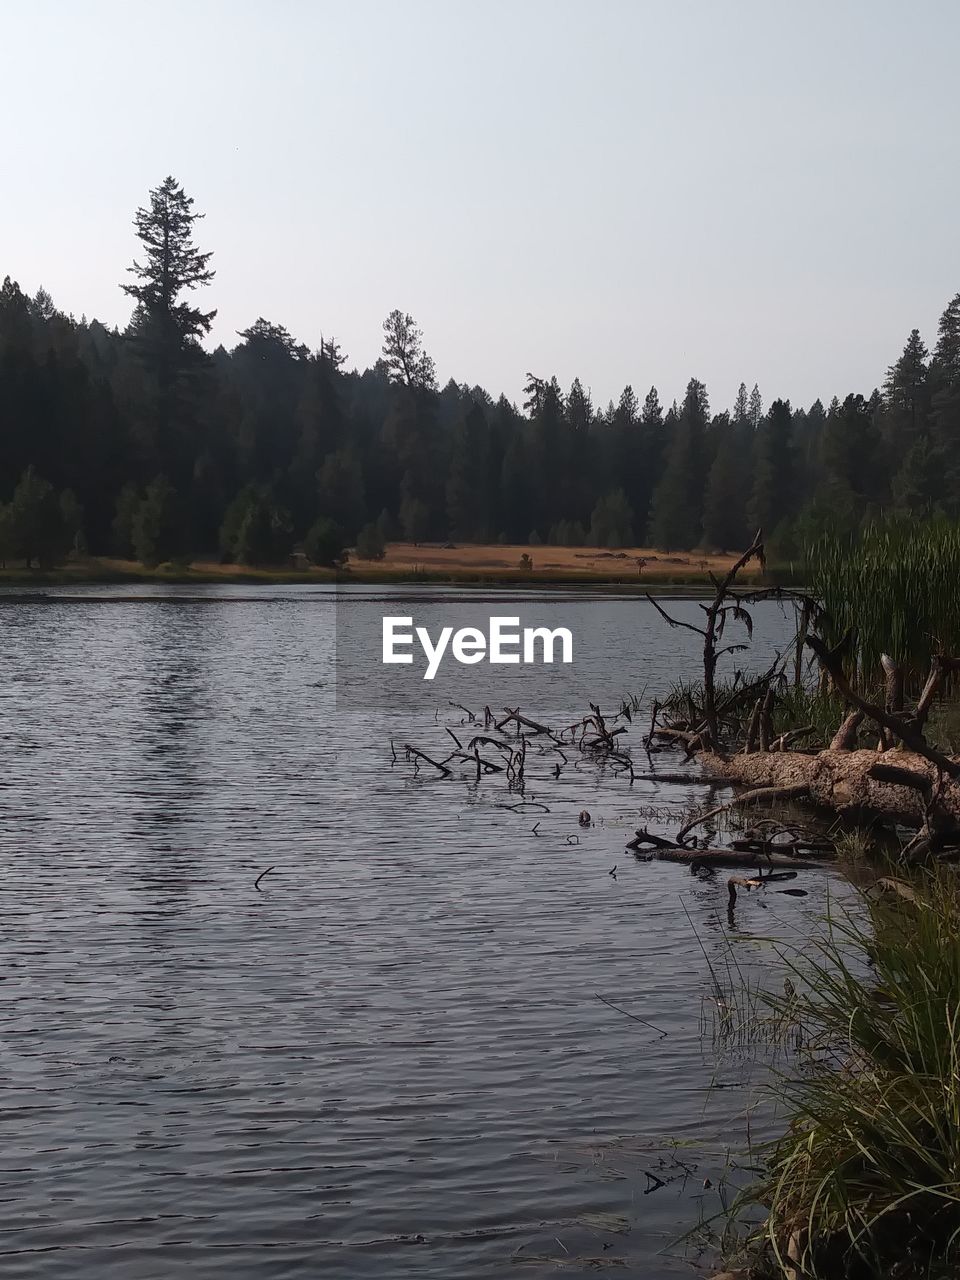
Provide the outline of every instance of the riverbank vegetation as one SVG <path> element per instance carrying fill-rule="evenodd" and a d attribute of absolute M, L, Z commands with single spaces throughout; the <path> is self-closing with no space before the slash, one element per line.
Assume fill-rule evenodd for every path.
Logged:
<path fill-rule="evenodd" d="M 746 787 L 729 803 L 695 816 L 677 835 L 678 847 L 721 812 L 769 807 L 761 830 L 796 826 L 783 807 L 800 805 L 833 821 L 835 852 L 893 864 L 870 880 L 863 911 L 831 920 L 819 949 L 785 957 L 794 977 L 780 993 L 760 998 L 773 1013 L 780 1038 L 788 1025 L 799 1049 L 772 1084 L 790 1124 L 782 1137 L 762 1152 L 761 1173 L 733 1208 L 735 1221 L 754 1221 L 759 1207 L 764 1225 L 735 1238 L 734 1254 L 748 1259 L 740 1275 L 791 1280 L 868 1280 L 885 1273 L 906 1280 L 944 1280 L 960 1266 L 960 769 L 952 727 L 956 719 L 955 531 L 951 524 L 933 522 L 872 524 L 841 543 L 819 543 L 808 556 L 810 594 L 790 595 L 799 619 L 791 682 L 782 658 L 756 682 L 713 683 L 712 657 L 718 643 L 706 614 L 704 683 L 667 702 L 661 737 L 699 759 L 706 771 Z M 713 616 L 749 623 L 745 610 L 756 593 L 737 592 L 733 576 L 718 585 Z M 763 866 L 752 881 L 731 880 L 731 905 L 737 884 L 763 884 Z M 816 672 L 804 677 L 804 653 L 815 660 Z M 777 867 L 797 851 L 778 846 Z M 749 554 L 763 555 L 759 538 Z"/>
<path fill-rule="evenodd" d="M 492 390 L 449 379 L 442 386 L 419 326 L 404 310 L 393 310 L 382 325 L 382 355 L 370 369 L 354 369 L 333 335 L 291 335 L 279 320 L 253 316 L 232 348 L 204 349 L 215 312 L 194 304 L 216 286 L 213 254 L 196 243 L 199 215 L 177 181 L 167 177 L 134 216 L 140 248 L 123 281 L 132 315 L 123 329 L 64 314 L 37 280 L 25 291 L 8 278 L 0 289 L 0 560 L 50 567 L 76 551 L 155 566 L 184 559 L 287 568 L 296 547 L 332 563 L 345 546 L 376 562 L 382 543 L 427 541 L 619 549 L 646 543 L 667 552 L 740 547 L 758 524 L 768 529 L 770 561 L 787 563 L 823 528 L 851 533 L 879 512 L 960 514 L 960 294 L 945 307 L 932 354 L 915 329 L 879 387 L 795 407 L 773 393 L 769 404 L 746 377 L 729 409 L 711 405 L 706 386 L 694 376 L 679 396 L 627 386 L 605 406 L 590 398 L 588 371 L 565 388 L 547 369 L 529 372 L 522 406 Z"/>
<path fill-rule="evenodd" d="M 785 1133 L 765 1150 L 761 1177 L 739 1198 L 733 1213 L 740 1220 L 759 1207 L 765 1214 L 763 1224 L 738 1241 L 754 1277 L 820 1277 L 824 1280 L 872 1280 L 881 1274 L 906 1280 L 946 1280 L 960 1269 L 960 891 L 954 870 L 941 868 L 904 881 L 880 880 L 881 891 L 867 894 L 865 913 L 833 915 L 823 939 L 803 954 L 785 957 L 793 977 L 782 994 L 765 998 L 781 1037 L 792 1028 L 798 1050 L 773 1087 L 790 1121 Z"/>

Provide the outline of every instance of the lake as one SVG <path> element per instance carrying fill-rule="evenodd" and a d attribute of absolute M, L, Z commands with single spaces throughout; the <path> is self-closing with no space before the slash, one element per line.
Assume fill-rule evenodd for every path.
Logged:
<path fill-rule="evenodd" d="M 347 591 L 310 587 L 96 588 L 0 595 L 0 841 L 3 865 L 0 1269 L 6 1279 L 144 1280 L 188 1274 L 196 1280 L 549 1277 L 600 1269 L 652 1279 L 691 1274 L 680 1236 L 719 1210 L 727 1149 L 744 1147 L 755 1070 L 749 1055 L 711 1043 L 707 955 L 777 973 L 771 937 L 802 941 L 843 881 L 821 872 L 800 875 L 809 897 L 745 897 L 729 932 L 725 874 L 701 881 L 679 866 L 636 860 L 622 848 L 638 824 L 673 833 L 689 805 L 710 797 L 702 785 L 635 781 L 574 759 L 555 779 L 552 760 L 529 753 L 525 796 L 509 793 L 502 778 L 451 777 L 392 756 L 391 740 L 445 756 L 464 717 L 439 685 L 402 700 L 383 698 L 343 636 L 335 666 L 336 618 L 388 611 L 503 613 L 510 598 L 410 588 Z M 648 701 L 700 667 L 697 636 L 669 628 L 646 601 L 585 594 L 528 596 L 530 610 L 561 607 L 592 637 L 567 681 L 551 668 L 526 668 L 509 696 L 533 717 L 579 717 L 589 695 L 614 711 L 624 693 Z M 736 658 L 758 668 L 792 633 L 792 618 L 771 603 L 758 607 L 753 652 Z M 457 686 L 467 707 L 504 706 L 499 674 L 473 666 Z M 750 1119 L 754 1138 L 771 1120 L 763 1106 Z M 641 711 L 631 740 L 644 770 Z M 670 607 L 694 621 L 700 605 L 686 600 Z M 652 768 L 677 770 L 680 757 L 662 754 Z"/>

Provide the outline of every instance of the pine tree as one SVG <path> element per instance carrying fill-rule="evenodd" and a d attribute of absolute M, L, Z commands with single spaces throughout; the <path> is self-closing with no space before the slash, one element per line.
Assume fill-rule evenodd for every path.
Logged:
<path fill-rule="evenodd" d="M 237 564 L 256 566 L 275 562 L 273 531 L 270 507 L 264 498 L 258 494 L 247 506 L 243 514 L 237 534 L 234 550 L 234 558 Z"/>
<path fill-rule="evenodd" d="M 134 225 L 144 251 L 128 270 L 137 283 L 120 286 L 137 303 L 128 331 L 147 378 L 144 397 L 144 437 L 140 444 L 144 464 L 171 474 L 178 486 L 186 487 L 191 472 L 197 391 L 192 376 L 206 363 L 200 340 L 209 333 L 216 311 L 205 312 L 187 302 L 185 295 L 212 282 L 215 272 L 208 266 L 212 253 L 199 251 L 193 241 L 194 224 L 203 216 L 193 211 L 193 202 L 171 176 L 150 192 L 148 206 L 137 209 Z"/>
<path fill-rule="evenodd" d="M 938 339 L 934 354 L 934 359 L 939 377 L 954 383 L 960 381 L 960 293 L 957 293 L 941 315 L 938 326 Z"/>
<path fill-rule="evenodd" d="M 416 544 L 423 540 L 427 533 L 429 522 L 429 512 L 424 502 L 415 496 L 409 495 L 404 497 L 401 503 L 399 515 L 400 523 L 405 540 Z"/>
<path fill-rule="evenodd" d="M 663 425 L 663 413 L 656 386 L 652 386 L 645 398 L 641 414 L 641 420 L 645 428 L 649 430 L 660 430 Z"/>
<path fill-rule="evenodd" d="M 911 333 L 900 357 L 888 370 L 884 384 L 884 399 L 886 435 L 895 453 L 901 453 L 915 441 L 925 426 L 929 410 L 928 375 L 928 351 L 916 327 Z"/>
<path fill-rule="evenodd" d="M 112 551 L 121 558 L 131 558 L 135 555 L 134 538 L 135 522 L 142 498 L 134 484 L 127 484 L 122 489 L 117 500 L 112 527 L 113 536 Z"/>
<path fill-rule="evenodd" d="M 879 436 L 869 404 L 862 395 L 850 394 L 841 405 L 834 398 L 828 412 L 821 441 L 822 497 L 833 506 L 847 505 L 855 514 L 862 515 L 869 503 L 875 501 L 879 493 L 879 467 L 881 456 Z"/>
<path fill-rule="evenodd" d="M 960 515 L 960 292 L 950 302 L 941 317 L 938 328 L 938 339 L 929 370 L 932 406 L 931 433 L 934 446 L 939 456 L 945 495 L 944 507 L 949 515 Z"/>
<path fill-rule="evenodd" d="M 754 425 L 751 419 L 749 399 L 745 383 L 741 382 L 738 389 L 732 417 L 733 424 L 738 428 L 748 423 Z M 759 390 L 755 389 L 759 401 Z"/>
<path fill-rule="evenodd" d="M 705 441 L 709 412 L 706 387 L 696 379 L 690 379 L 682 407 L 676 417 L 676 426 L 672 433 L 663 474 L 654 495 L 651 519 L 651 537 L 654 545 L 668 549 L 690 549 L 700 541 L 702 534 L 702 513 L 707 475 L 707 463 Z"/>
<path fill-rule="evenodd" d="M 566 411 L 567 421 L 572 432 L 584 434 L 588 431 L 593 417 L 593 410 L 590 396 L 583 388 L 579 378 L 575 377 L 566 400 Z"/>
<path fill-rule="evenodd" d="M 348 538 L 352 538 L 365 522 L 366 506 L 366 496 L 362 464 L 356 447 L 346 446 L 327 456 L 319 473 L 317 498 L 319 509 L 343 529 Z"/>
<path fill-rule="evenodd" d="M 390 312 L 383 325 L 384 339 L 382 355 L 390 379 L 414 390 L 436 390 L 437 383 L 434 361 L 423 349 L 423 334 L 411 315 L 396 309 Z"/>
<path fill-rule="evenodd" d="M 12 514 L 10 504 L 0 503 L 0 569 L 7 569 L 8 561 L 15 556 L 15 543 Z"/>
<path fill-rule="evenodd" d="M 135 261 L 128 270 L 138 281 L 134 284 L 123 284 L 120 288 L 137 302 L 132 329 L 151 367 L 155 370 L 165 408 L 169 411 L 169 400 L 176 378 L 197 348 L 201 338 L 209 333 L 216 311 L 204 312 L 182 299 L 181 295 L 210 284 L 216 273 L 208 266 L 212 253 L 199 251 L 193 243 L 193 225 L 204 216 L 193 211 L 193 203 L 173 177 L 168 176 L 160 186 L 149 193 L 149 206 L 137 209 L 134 224 L 144 252 L 144 261 Z"/>
<path fill-rule="evenodd" d="M 746 494 L 749 482 L 744 453 L 740 446 L 739 428 L 730 419 L 727 414 L 718 416 L 711 428 L 714 439 L 714 455 L 708 476 L 704 505 L 703 527 L 705 544 L 709 547 L 724 550 L 740 549 L 747 545 Z M 746 406 L 745 399 L 741 415 L 745 420 Z"/>
<path fill-rule="evenodd" d="M 446 503 L 451 537 L 463 540 L 484 541 L 487 535 L 485 497 L 480 481 L 486 472 L 488 431 L 484 408 L 474 403 L 461 422 L 455 427 L 446 488 Z"/>
<path fill-rule="evenodd" d="M 914 518 L 924 518 L 934 513 L 943 495 L 942 459 L 924 435 L 919 435 L 906 452 L 901 466 L 890 482 L 895 512 Z"/>
<path fill-rule="evenodd" d="M 794 512 L 795 494 L 794 464 L 792 446 L 792 414 L 789 402 L 778 399 L 773 402 L 755 437 L 755 460 L 753 488 L 749 512 L 750 528 L 762 528 L 770 535 L 781 522 L 790 518 Z"/>
<path fill-rule="evenodd" d="M 763 416 L 763 404 L 757 383 L 755 384 L 749 398 L 748 409 L 747 413 L 748 419 L 754 431 L 758 430 Z"/>
<path fill-rule="evenodd" d="M 633 513 L 622 488 L 621 488 L 608 494 L 597 502 L 591 517 L 591 542 L 598 547 L 618 548 L 630 546 L 634 544 Z"/>
<path fill-rule="evenodd" d="M 524 538 L 524 532 L 529 526 L 529 514 L 532 503 L 532 489 L 527 447 L 521 433 L 517 431 L 513 434 L 504 456 L 499 483 L 501 514 L 505 532 L 510 541 L 521 542 Z"/>

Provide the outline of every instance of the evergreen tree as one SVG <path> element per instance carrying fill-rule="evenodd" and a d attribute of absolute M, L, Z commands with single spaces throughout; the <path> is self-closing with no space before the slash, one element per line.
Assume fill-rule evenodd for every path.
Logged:
<path fill-rule="evenodd" d="M 928 374 L 928 351 L 917 329 L 913 329 L 899 359 L 889 367 L 884 384 L 884 397 L 886 434 L 894 451 L 901 453 L 915 441 L 925 427 L 929 411 Z"/>
<path fill-rule="evenodd" d="M 763 405 L 758 386 L 755 384 L 749 398 L 747 417 L 754 431 L 758 430 L 763 416 Z"/>
<path fill-rule="evenodd" d="M 204 215 L 193 212 L 193 203 L 173 177 L 167 177 L 160 186 L 149 192 L 149 205 L 138 209 L 133 223 L 143 248 L 143 257 L 128 269 L 137 282 L 120 287 L 137 302 L 129 332 L 153 382 L 153 406 L 155 417 L 155 451 L 160 460 L 183 472 L 185 463 L 180 455 L 185 442 L 170 438 L 173 427 L 183 427 L 183 377 L 204 361 L 199 339 L 208 334 L 216 311 L 205 312 L 192 305 L 182 296 L 210 284 L 216 273 L 208 266 L 212 253 L 199 251 L 193 241 L 194 224 Z"/>
<path fill-rule="evenodd" d="M 902 464 L 892 479 L 891 488 L 895 512 L 910 517 L 921 518 L 932 515 L 943 496 L 942 460 L 925 435 L 920 434 L 905 453 Z"/>
<path fill-rule="evenodd" d="M 258 494 L 245 508 L 239 526 L 234 546 L 234 559 L 239 564 L 255 566 L 275 562 L 272 520 L 269 504 Z"/>
<path fill-rule="evenodd" d="M 633 521 L 633 514 L 623 489 L 617 489 L 599 500 L 595 506 L 591 518 L 591 540 L 595 546 L 613 549 L 630 546 L 634 544 Z"/>
<path fill-rule="evenodd" d="M 181 294 L 209 284 L 216 274 L 209 268 L 210 252 L 202 253 L 193 244 L 193 226 L 203 215 L 193 212 L 193 203 L 173 177 L 168 176 L 160 186 L 149 193 L 150 207 L 137 209 L 134 222 L 137 235 L 143 246 L 145 261 L 133 263 L 129 270 L 139 283 L 121 285 L 123 291 L 136 300 L 140 321 L 150 326 L 153 358 L 172 372 L 186 347 L 208 333 L 217 311 L 203 312 L 180 298 Z"/>
<path fill-rule="evenodd" d="M 524 532 L 528 527 L 530 509 L 533 504 L 533 496 L 527 448 L 522 435 L 517 431 L 511 439 L 504 457 L 499 487 L 502 518 L 508 539 L 513 542 L 524 541 Z"/>
<path fill-rule="evenodd" d="M 583 388 L 579 378 L 575 377 L 566 400 L 566 414 L 569 427 L 573 433 L 585 434 L 589 429 L 593 415 L 592 403 L 589 395 Z"/>
<path fill-rule="evenodd" d="M 697 545 L 702 536 L 702 512 L 707 476 L 707 464 L 705 444 L 709 410 L 706 387 L 696 379 L 690 379 L 682 408 L 676 416 L 676 427 L 672 432 L 664 471 L 654 496 L 651 519 L 651 538 L 655 545 L 669 549 L 689 549 Z"/>
<path fill-rule="evenodd" d="M 366 501 L 362 464 L 355 449 L 349 446 L 336 451 L 325 459 L 319 474 L 318 493 L 318 504 L 320 509 L 327 514 L 343 529 L 348 537 L 352 537 L 365 521 Z"/>
<path fill-rule="evenodd" d="M 934 354 L 934 360 L 939 378 L 954 383 L 960 381 L 960 293 L 957 293 L 945 309 L 940 318 L 938 326 L 938 339 Z"/>
<path fill-rule="evenodd" d="M 746 424 L 755 425 L 752 420 L 750 409 L 750 404 L 745 383 L 741 382 L 738 389 L 732 416 L 733 425 L 738 428 Z M 759 404 L 759 390 L 755 388 L 758 399 Z"/>
<path fill-rule="evenodd" d="M 134 534 L 135 524 L 142 498 L 136 487 L 130 483 L 122 488 L 117 500 L 112 528 L 113 532 L 112 552 L 122 558 L 130 559 L 135 555 Z"/>
<path fill-rule="evenodd" d="M 15 556 L 15 540 L 11 507 L 7 504 L 0 503 L 0 568 L 4 569 L 8 568 L 8 562 Z"/>
<path fill-rule="evenodd" d="M 454 432 L 446 489 L 446 504 L 451 537 L 463 540 L 484 541 L 488 535 L 488 522 L 485 509 L 486 496 L 480 486 L 487 469 L 487 457 L 488 429 L 483 406 L 473 404 Z"/>
<path fill-rule="evenodd" d="M 429 512 L 425 504 L 417 497 L 408 495 L 402 499 L 399 515 L 401 528 L 405 539 L 416 544 L 420 542 L 425 538 L 429 525 Z"/>
<path fill-rule="evenodd" d="M 436 390 L 436 374 L 433 360 L 423 349 L 423 334 L 411 315 L 393 309 L 384 322 L 383 358 L 390 379 L 414 390 Z"/>
<path fill-rule="evenodd" d="M 821 444 L 822 496 L 833 505 L 848 505 L 855 513 L 862 515 L 870 502 L 876 501 L 879 495 L 879 464 L 881 459 L 879 435 L 869 403 L 860 395 L 848 395 L 842 405 L 833 400 L 827 415 Z"/>
<path fill-rule="evenodd" d="M 747 545 L 746 492 L 749 482 L 749 476 L 745 465 L 750 453 L 742 449 L 738 428 L 727 414 L 719 415 L 711 429 L 714 439 L 714 456 L 708 476 L 704 505 L 704 542 L 709 547 L 722 550 L 740 549 Z M 741 415 L 745 420 L 746 406 L 744 402 Z"/>
<path fill-rule="evenodd" d="M 933 443 L 938 455 L 942 476 L 944 509 L 952 516 L 960 515 L 960 292 L 951 301 L 940 318 L 938 329 L 938 339 L 929 371 L 932 407 L 931 432 Z"/>
<path fill-rule="evenodd" d="M 791 436 L 792 416 L 789 401 L 778 400 L 774 401 L 756 433 L 754 479 L 749 515 L 749 524 L 752 529 L 761 528 L 771 535 L 781 522 L 792 517 L 795 500 L 795 478 Z"/>

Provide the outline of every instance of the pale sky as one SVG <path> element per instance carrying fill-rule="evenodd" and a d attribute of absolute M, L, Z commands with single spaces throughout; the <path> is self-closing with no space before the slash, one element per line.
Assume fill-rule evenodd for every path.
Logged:
<path fill-rule="evenodd" d="M 641 396 L 655 383 L 668 404 L 694 375 L 706 382 L 714 410 L 730 406 L 740 380 L 799 404 L 876 386 L 915 325 L 932 347 L 939 313 L 960 288 L 959 5 L 955 0 L 281 0 L 0 0 L 0 173 L 0 267 L 31 293 L 43 283 L 61 309 L 123 326 L 131 307 L 117 286 L 136 251 L 132 213 L 168 172 L 178 178 L 204 214 L 197 240 L 213 252 L 217 278 L 200 300 L 219 309 L 213 337 L 227 346 L 261 313 L 313 347 L 333 333 L 359 368 L 377 359 L 383 317 L 396 306 L 416 316 L 440 375 L 519 398 L 525 372 L 583 382 L 603 404 L 630 381 Z"/>

